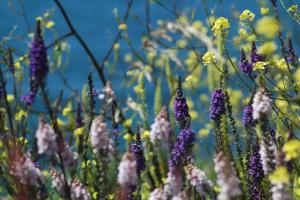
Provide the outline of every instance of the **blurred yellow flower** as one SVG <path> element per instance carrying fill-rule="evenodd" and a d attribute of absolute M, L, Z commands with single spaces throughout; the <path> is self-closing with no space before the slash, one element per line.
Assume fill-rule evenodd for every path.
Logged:
<path fill-rule="evenodd" d="M 215 55 L 212 53 L 208 51 L 209 52 L 207 52 L 203 55 L 202 60 L 204 65 L 208 65 L 208 64 L 216 62 L 215 59 Z"/>
<path fill-rule="evenodd" d="M 185 39 L 181 39 L 176 42 L 178 47 L 181 48 L 186 48 L 187 46 L 187 41 Z"/>
<path fill-rule="evenodd" d="M 275 61 L 277 67 L 282 70 L 287 71 L 288 70 L 288 66 L 287 63 L 286 63 L 284 58 L 282 58 Z"/>
<path fill-rule="evenodd" d="M 114 51 L 115 50 L 119 50 L 120 48 L 120 44 L 119 43 L 115 43 L 113 46 Z"/>
<path fill-rule="evenodd" d="M 263 15 L 265 15 L 269 14 L 269 8 L 265 7 L 263 7 L 260 9 L 260 13 Z"/>
<path fill-rule="evenodd" d="M 300 141 L 295 139 L 291 140 L 285 143 L 283 147 L 283 150 L 285 154 L 285 159 L 288 161 L 298 157 L 300 152 Z"/>
<path fill-rule="evenodd" d="M 197 20 L 198 21 L 196 21 L 192 24 L 193 28 L 194 28 L 198 30 L 200 30 L 203 26 L 202 22 Z"/>
<path fill-rule="evenodd" d="M 120 23 L 122 24 L 119 24 L 118 28 L 119 30 L 123 30 L 123 31 L 127 30 L 127 25 L 124 23 Z"/>
<path fill-rule="evenodd" d="M 62 112 L 63 116 L 66 116 L 72 113 L 72 109 L 69 105 L 68 107 L 65 107 Z"/>
<path fill-rule="evenodd" d="M 53 28 L 55 26 L 55 22 L 51 20 L 47 22 L 46 21 L 45 27 L 49 29 Z"/>
<path fill-rule="evenodd" d="M 256 70 L 264 70 L 266 65 L 269 63 L 267 62 L 261 61 L 259 61 L 257 62 L 253 65 L 254 72 Z"/>
<path fill-rule="evenodd" d="M 227 18 L 223 17 L 221 17 L 217 19 L 216 20 L 214 23 L 212 30 L 215 34 L 219 34 L 226 30 L 226 29 L 230 28 L 230 24 Z"/>
<path fill-rule="evenodd" d="M 297 12 L 298 10 L 298 5 L 296 4 L 294 4 L 290 6 L 287 11 L 290 12 Z"/>
<path fill-rule="evenodd" d="M 7 94 L 7 101 L 10 103 L 14 101 L 14 95 L 10 94 Z"/>
<path fill-rule="evenodd" d="M 288 184 L 289 182 L 289 174 L 287 168 L 283 166 L 278 166 L 280 167 L 277 167 L 275 171 L 271 174 L 269 175 L 269 179 L 272 184 Z"/>
<path fill-rule="evenodd" d="M 18 121 L 22 120 L 23 118 L 27 117 L 27 112 L 23 110 L 21 110 L 15 114 L 15 120 Z"/>
<path fill-rule="evenodd" d="M 270 42 L 265 42 L 260 46 L 258 48 L 258 53 L 261 54 L 266 55 L 270 55 L 274 53 L 276 51 L 277 47 L 276 43 L 273 41 L 268 41 Z"/>
<path fill-rule="evenodd" d="M 256 29 L 257 33 L 261 34 L 268 38 L 274 38 L 280 30 L 280 23 L 273 17 L 265 16 L 258 21 L 256 25 Z"/>
<path fill-rule="evenodd" d="M 133 140 L 133 136 L 131 134 L 127 133 L 123 136 L 123 139 L 129 142 Z"/>
<path fill-rule="evenodd" d="M 124 121 L 123 124 L 126 128 L 127 127 L 131 126 L 132 122 L 132 119 L 128 119 Z"/>
<path fill-rule="evenodd" d="M 77 136 L 79 136 L 83 134 L 85 129 L 83 128 L 85 127 L 79 127 L 81 128 L 76 128 L 74 131 L 74 135 Z"/>
<path fill-rule="evenodd" d="M 249 20 L 249 21 L 253 21 L 255 17 L 255 14 L 251 12 L 251 11 L 247 9 L 248 10 L 245 10 L 242 12 L 240 16 L 240 20 L 244 21 Z"/>
<path fill-rule="evenodd" d="M 141 135 L 141 139 L 148 139 L 150 136 L 150 132 L 147 130 L 145 130 Z"/>
<path fill-rule="evenodd" d="M 247 37 L 248 34 L 246 29 L 242 28 L 239 30 L 239 33 L 240 37 L 244 38 Z"/>
<path fill-rule="evenodd" d="M 199 137 L 204 137 L 208 136 L 210 131 L 208 130 L 210 129 L 204 128 L 202 129 L 200 129 L 198 135 L 199 133 Z"/>

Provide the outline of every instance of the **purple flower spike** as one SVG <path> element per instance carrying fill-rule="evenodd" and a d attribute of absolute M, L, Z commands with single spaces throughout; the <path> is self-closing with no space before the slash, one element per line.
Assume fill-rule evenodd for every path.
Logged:
<path fill-rule="evenodd" d="M 243 49 L 241 49 L 241 53 L 240 64 L 240 68 L 242 72 L 249 75 L 252 71 L 252 66 L 250 62 L 249 64 L 247 57 L 246 59 L 245 53 Z"/>
<path fill-rule="evenodd" d="M 181 84 L 181 80 L 179 76 L 177 91 L 177 96 L 175 97 L 174 104 L 174 116 L 176 120 L 179 124 L 181 129 L 183 129 L 186 127 L 188 120 L 189 122 L 190 117 L 189 112 L 189 108 L 186 102 L 186 98 L 184 96 L 183 98 L 183 93 Z"/>
<path fill-rule="evenodd" d="M 211 99 L 210 116 L 212 120 L 219 120 L 221 115 L 225 113 L 225 96 L 221 89 L 219 88 L 220 89 L 215 89 L 212 95 Z"/>
<path fill-rule="evenodd" d="M 251 188 L 250 186 L 249 189 L 249 194 L 251 198 L 252 199 L 257 200 L 261 199 L 261 195 L 260 188 L 261 183 L 264 177 L 263 165 L 262 165 L 261 161 L 260 152 L 259 154 L 260 148 L 258 144 L 257 144 L 253 146 L 251 155 L 249 160 L 248 169 L 248 175 L 250 179 Z"/>
<path fill-rule="evenodd" d="M 293 64 L 296 64 L 298 62 L 298 58 L 293 47 L 292 41 L 290 37 L 288 40 L 288 61 Z"/>
<path fill-rule="evenodd" d="M 191 129 L 185 129 L 181 131 L 177 137 L 176 141 L 173 147 L 171 155 L 171 159 L 169 162 L 170 167 L 172 168 L 184 163 L 190 155 L 189 154 L 191 150 L 196 139 L 195 136 L 195 132 Z"/>
<path fill-rule="evenodd" d="M 139 132 L 138 132 L 136 136 L 136 139 L 135 143 L 132 144 L 130 148 L 130 152 L 133 153 L 134 156 L 136 160 L 137 164 L 137 174 L 140 175 L 142 171 L 146 168 L 145 163 L 145 159 L 143 154 L 142 143 L 141 145 L 141 140 Z"/>
<path fill-rule="evenodd" d="M 248 105 L 244 107 L 243 115 L 242 119 L 242 123 L 244 127 L 253 127 L 255 124 L 255 122 L 253 118 L 253 110 L 252 106 Z"/>
<path fill-rule="evenodd" d="M 258 62 L 259 61 L 264 61 L 264 56 L 257 53 L 257 50 L 255 42 L 253 40 L 252 44 L 252 48 L 250 58 L 251 56 L 251 62 L 254 63 Z"/>
<path fill-rule="evenodd" d="M 40 21 L 38 19 L 37 24 L 37 26 L 35 35 L 30 47 L 29 59 L 30 61 L 30 94 L 22 97 L 21 98 L 27 105 L 31 106 L 34 102 L 35 97 L 38 90 L 38 87 L 41 85 L 45 78 L 49 70 L 48 64 L 46 47 L 45 47 L 41 29 Z"/>
<path fill-rule="evenodd" d="M 82 119 L 81 112 L 81 105 L 82 104 L 78 103 L 76 114 L 76 128 L 79 128 L 84 126 Z"/>

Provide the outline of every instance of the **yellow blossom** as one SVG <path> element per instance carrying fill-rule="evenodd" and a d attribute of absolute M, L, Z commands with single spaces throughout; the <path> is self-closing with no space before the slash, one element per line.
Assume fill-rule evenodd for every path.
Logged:
<path fill-rule="evenodd" d="M 269 8 L 265 7 L 263 7 L 260 9 L 260 13 L 263 15 L 265 15 L 269 14 Z"/>
<path fill-rule="evenodd" d="M 49 174 L 48 170 L 43 170 L 42 172 L 45 177 L 47 177 Z"/>
<path fill-rule="evenodd" d="M 219 34 L 226 30 L 226 29 L 230 28 L 230 24 L 227 18 L 223 17 L 221 17 L 217 19 L 216 20 L 214 23 L 212 30 L 215 34 Z"/>
<path fill-rule="evenodd" d="M 180 48 L 186 48 L 187 46 L 187 41 L 185 39 L 181 39 L 177 41 L 177 46 Z"/>
<path fill-rule="evenodd" d="M 125 140 L 129 142 L 133 140 L 133 138 L 131 134 L 128 133 L 124 135 L 123 138 Z"/>
<path fill-rule="evenodd" d="M 27 117 L 27 112 L 23 110 L 21 110 L 15 114 L 15 120 L 18 121 L 22 120 L 23 118 Z"/>
<path fill-rule="evenodd" d="M 121 23 L 118 27 L 119 30 L 123 30 L 123 31 L 127 30 L 127 25 L 125 23 Z"/>
<path fill-rule="evenodd" d="M 274 17 L 266 16 L 265 16 L 258 21 L 256 25 L 256 29 L 257 33 L 261 34 L 267 37 L 268 38 L 274 38 L 280 30 L 280 23 Z"/>
<path fill-rule="evenodd" d="M 283 166 L 278 166 L 280 167 L 277 167 L 275 171 L 271 174 L 269 175 L 269 179 L 272 184 L 288 184 L 289 182 L 289 174 L 287 168 Z"/>
<path fill-rule="evenodd" d="M 203 26 L 202 22 L 200 21 L 196 21 L 192 24 L 193 28 L 194 28 L 198 30 L 200 30 Z"/>
<path fill-rule="evenodd" d="M 115 43 L 113 46 L 113 49 L 116 50 L 120 49 L 120 44 L 119 43 Z"/>
<path fill-rule="evenodd" d="M 203 56 L 202 58 L 203 62 L 204 65 L 208 65 L 208 64 L 216 62 L 215 61 L 215 55 L 214 54 L 210 52 L 206 52 Z"/>
<path fill-rule="evenodd" d="M 288 161 L 298 157 L 300 152 L 300 141 L 295 139 L 289 141 L 284 144 L 283 150 L 285 153 L 285 159 Z"/>
<path fill-rule="evenodd" d="M 289 7 L 287 11 L 290 12 L 297 12 L 298 10 L 298 5 L 297 4 L 293 4 L 293 5 Z"/>
<path fill-rule="evenodd" d="M 14 95 L 10 94 L 8 94 L 7 97 L 7 101 L 10 103 L 14 101 Z"/>
<path fill-rule="evenodd" d="M 210 129 L 204 128 L 202 129 L 200 129 L 198 135 L 199 133 L 199 137 L 204 137 L 208 136 L 210 131 L 208 130 Z"/>
<path fill-rule="evenodd" d="M 51 20 L 47 22 L 46 21 L 45 27 L 49 29 L 53 28 L 55 26 L 55 22 Z"/>
<path fill-rule="evenodd" d="M 64 126 L 65 124 L 65 122 L 59 118 L 58 117 L 57 122 L 58 126 Z"/>
<path fill-rule="evenodd" d="M 275 61 L 277 67 L 282 70 L 287 71 L 288 70 L 288 66 L 287 63 L 286 63 L 284 58 L 282 58 Z"/>
<path fill-rule="evenodd" d="M 192 120 L 194 120 L 198 117 L 198 113 L 195 111 L 190 111 L 190 115 Z"/>
<path fill-rule="evenodd" d="M 141 134 L 141 138 L 144 139 L 148 139 L 150 136 L 150 132 L 147 130 L 146 130 Z"/>
<path fill-rule="evenodd" d="M 66 116 L 72 113 L 72 108 L 68 106 L 69 107 L 64 108 L 62 112 L 63 116 Z"/>
<path fill-rule="evenodd" d="M 74 131 L 74 135 L 77 136 L 79 136 L 83 134 L 84 132 L 84 127 L 79 127 L 81 128 L 76 128 Z"/>
<path fill-rule="evenodd" d="M 126 127 L 127 127 L 131 126 L 132 122 L 132 119 L 128 119 L 124 121 L 123 125 Z"/>
<path fill-rule="evenodd" d="M 277 47 L 276 43 L 273 41 L 268 41 L 270 42 L 265 42 L 260 46 L 258 48 L 258 53 L 261 54 L 266 55 L 270 55 L 274 53 L 276 51 Z"/>
<path fill-rule="evenodd" d="M 240 37 L 245 38 L 248 34 L 246 30 L 247 29 L 243 29 L 243 28 L 239 30 L 239 33 Z"/>
<path fill-rule="evenodd" d="M 253 21 L 255 17 L 255 14 L 253 13 L 249 10 L 245 10 L 241 13 L 240 18 L 240 20 L 244 21 L 249 20 L 249 21 Z"/>
<path fill-rule="evenodd" d="M 256 70 L 264 70 L 266 65 L 269 63 L 263 61 L 259 61 L 257 62 L 253 65 L 253 69 Z"/>

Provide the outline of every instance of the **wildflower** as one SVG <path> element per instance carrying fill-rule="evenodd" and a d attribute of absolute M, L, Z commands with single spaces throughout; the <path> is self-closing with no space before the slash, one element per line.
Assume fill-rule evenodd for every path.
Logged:
<path fill-rule="evenodd" d="M 91 200 L 92 199 L 90 194 L 87 190 L 82 183 L 78 182 L 80 181 L 76 179 L 74 180 L 73 181 L 71 185 L 71 195 L 72 199 Z"/>
<path fill-rule="evenodd" d="M 151 192 L 149 199 L 150 200 L 167 200 L 167 196 L 164 191 L 165 190 L 163 190 L 160 188 L 156 188 L 155 190 Z"/>
<path fill-rule="evenodd" d="M 133 138 L 131 134 L 127 133 L 123 136 L 124 140 L 125 140 L 129 142 L 133 140 Z"/>
<path fill-rule="evenodd" d="M 253 68 L 255 71 L 258 70 L 264 70 L 266 65 L 269 63 L 263 61 L 259 61 L 255 63 L 254 62 Z"/>
<path fill-rule="evenodd" d="M 8 93 L 7 98 L 8 103 L 12 103 L 14 100 L 14 95 L 10 94 L 9 95 Z"/>
<path fill-rule="evenodd" d="M 264 88 L 260 88 L 258 92 L 255 95 L 253 99 L 252 107 L 253 111 L 253 119 L 256 120 L 260 120 L 265 119 L 271 116 L 272 112 L 272 108 L 271 103 L 272 101 L 268 94 L 265 90 Z"/>
<path fill-rule="evenodd" d="M 19 182 L 25 185 L 27 184 L 32 186 L 34 185 L 36 186 L 40 184 L 38 183 L 44 182 L 44 179 L 42 173 L 34 164 L 31 160 L 29 156 L 27 155 L 21 156 L 23 155 L 17 155 L 11 158 L 13 159 L 10 165 L 10 169 L 9 173 L 15 177 L 16 177 Z"/>
<path fill-rule="evenodd" d="M 242 12 L 240 16 L 240 20 L 244 21 L 249 20 L 249 21 L 253 21 L 255 17 L 255 14 L 251 12 L 251 11 L 247 9 L 248 10 L 245 10 Z"/>
<path fill-rule="evenodd" d="M 280 24 L 277 19 L 274 18 L 269 16 L 265 16 L 258 21 L 256 25 L 256 29 L 257 33 L 261 34 L 270 39 L 275 37 L 276 35 L 280 30 Z"/>
<path fill-rule="evenodd" d="M 123 31 L 127 30 L 127 25 L 125 23 L 121 23 L 118 27 L 118 29 Z"/>
<path fill-rule="evenodd" d="M 78 155 L 77 154 L 72 152 L 68 144 L 64 143 L 63 142 L 61 149 L 62 147 L 61 153 L 60 151 L 61 155 L 63 161 L 66 166 L 74 166 L 76 164 L 76 160 Z"/>
<path fill-rule="evenodd" d="M 209 129 L 205 128 L 206 129 L 202 128 L 204 129 L 200 129 L 198 135 L 199 133 L 199 137 L 204 137 L 208 136 L 210 132 Z"/>
<path fill-rule="evenodd" d="M 240 68 L 242 72 L 248 75 L 252 72 L 252 65 L 249 63 L 247 58 L 246 57 L 245 53 L 243 49 L 241 49 L 241 53 L 240 64 Z"/>
<path fill-rule="evenodd" d="M 248 31 L 242 28 L 239 30 L 239 34 L 241 38 L 243 38 L 247 37 L 248 33 L 246 32 Z"/>
<path fill-rule="evenodd" d="M 36 132 L 37 143 L 38 149 L 38 153 L 41 154 L 45 154 L 50 156 L 58 152 L 57 139 L 57 135 L 49 124 L 48 125 L 42 117 L 39 121 L 39 126 L 37 131 Z"/>
<path fill-rule="evenodd" d="M 225 96 L 222 90 L 222 89 L 218 88 L 220 89 L 215 89 L 212 95 L 211 99 L 210 114 L 210 118 L 213 120 L 217 121 L 219 120 L 221 115 L 225 113 Z"/>
<path fill-rule="evenodd" d="M 171 155 L 170 166 L 173 167 L 179 166 L 181 164 L 185 163 L 185 161 L 187 161 L 189 154 L 189 153 L 193 146 L 193 144 L 195 141 L 195 132 L 191 129 L 183 129 L 179 134 L 173 147 Z"/>
<path fill-rule="evenodd" d="M 242 123 L 244 127 L 252 127 L 256 124 L 255 123 L 253 119 L 253 108 L 250 106 L 248 105 L 244 107 L 243 115 L 242 119 Z"/>
<path fill-rule="evenodd" d="M 155 119 L 155 122 L 151 125 L 150 138 L 151 142 L 160 141 L 168 142 L 171 132 L 171 125 L 168 118 L 167 108 L 164 106 L 161 110 L 160 112 Z"/>
<path fill-rule="evenodd" d="M 21 99 L 29 106 L 33 104 L 38 88 L 41 85 L 45 78 L 49 70 L 47 56 L 46 47 L 45 47 L 41 29 L 40 20 L 37 20 L 37 26 L 35 35 L 32 43 L 31 44 L 29 56 L 30 64 L 30 91 L 28 95 L 22 97 Z"/>
<path fill-rule="evenodd" d="M 178 122 L 181 129 L 185 128 L 187 124 L 189 121 L 190 117 L 189 112 L 189 108 L 186 102 L 186 98 L 183 95 L 182 87 L 181 84 L 181 80 L 179 76 L 177 91 L 177 94 L 174 101 L 174 116 L 177 122 Z"/>
<path fill-rule="evenodd" d="M 294 199 L 292 197 L 288 192 L 289 188 L 289 181 L 290 177 L 287 168 L 283 166 L 278 166 L 275 171 L 271 174 L 269 175 L 269 179 L 272 184 L 271 190 L 272 194 L 272 199 L 275 200 L 290 200 Z"/>
<path fill-rule="evenodd" d="M 215 57 L 215 55 L 214 54 L 210 52 L 206 52 L 203 56 L 202 58 L 204 66 L 205 65 L 207 65 L 211 63 L 215 63 L 216 62 Z"/>
<path fill-rule="evenodd" d="M 276 43 L 274 41 L 270 41 L 268 42 L 264 42 L 260 47 L 259 45 L 258 51 L 260 54 L 267 55 L 271 55 L 276 51 L 277 47 Z"/>
<path fill-rule="evenodd" d="M 264 56 L 261 55 L 257 53 L 257 50 L 255 42 L 253 40 L 252 45 L 252 47 L 250 56 L 252 64 L 253 64 L 259 61 L 264 61 Z"/>
<path fill-rule="evenodd" d="M 221 17 L 217 19 L 216 20 L 214 23 L 212 30 L 214 33 L 216 35 L 221 33 L 227 29 L 230 28 L 230 24 L 227 18 L 223 17 Z"/>
<path fill-rule="evenodd" d="M 18 121 L 22 120 L 23 118 L 27 117 L 27 112 L 23 110 L 21 110 L 15 114 L 15 120 Z"/>
<path fill-rule="evenodd" d="M 265 7 L 263 7 L 260 9 L 260 13 L 263 15 L 265 15 L 269 14 L 269 8 Z"/>
<path fill-rule="evenodd" d="M 137 181 L 137 172 L 136 174 L 137 168 L 137 163 L 135 159 L 134 160 L 134 155 L 131 153 L 128 152 L 124 154 L 118 168 L 119 173 L 118 174 L 118 182 L 122 187 L 126 188 L 131 186 L 135 186 Z"/>
<path fill-rule="evenodd" d="M 171 196 L 175 195 L 179 193 L 182 187 L 183 183 L 181 176 L 181 175 L 180 171 L 172 167 L 170 167 L 170 171 L 168 172 L 167 177 L 166 183 L 164 187 L 164 191 L 167 196 Z"/>
<path fill-rule="evenodd" d="M 97 117 L 93 120 L 91 128 L 91 142 L 94 152 L 100 152 L 104 154 L 108 159 L 112 158 L 113 152 L 114 152 L 113 141 L 109 136 L 109 134 L 107 128 L 107 124 L 103 121 L 103 117 L 102 116 L 98 116 L 100 117 Z"/>
<path fill-rule="evenodd" d="M 115 43 L 113 46 L 114 51 L 115 50 L 119 50 L 120 48 L 120 43 Z"/>
<path fill-rule="evenodd" d="M 261 162 L 261 158 L 259 152 L 259 146 L 260 145 L 256 144 L 252 147 L 252 149 L 248 165 L 248 175 L 250 180 L 249 193 L 250 197 L 254 200 L 258 200 L 261 199 L 261 190 L 260 190 L 262 179 L 263 181 L 264 174 L 263 167 Z"/>
<path fill-rule="evenodd" d="M 293 47 L 293 46 L 291 38 L 289 38 L 288 41 L 288 61 L 294 65 L 298 63 L 298 56 L 297 56 Z"/>
<path fill-rule="evenodd" d="M 267 175 L 273 170 L 276 163 L 275 157 L 277 156 L 277 148 L 273 141 L 271 140 L 267 142 L 267 141 L 262 140 L 262 141 L 260 145 L 260 149 L 259 151 L 263 168 L 265 176 L 266 175 Z"/>
<path fill-rule="evenodd" d="M 65 195 L 66 187 L 68 186 L 66 186 L 63 174 L 58 172 L 54 169 L 51 169 L 49 174 L 52 178 L 52 187 L 56 189 L 56 190 L 61 196 L 65 197 L 66 193 Z"/>
<path fill-rule="evenodd" d="M 217 174 L 217 182 L 220 187 L 220 192 L 218 196 L 218 200 L 228 200 L 233 199 L 241 195 L 240 185 L 239 187 L 240 182 L 233 167 L 232 166 L 228 157 L 224 156 L 225 155 L 221 152 L 220 152 L 215 156 L 214 160 L 215 166 L 215 170 Z"/>
<path fill-rule="evenodd" d="M 81 128 L 76 128 L 74 132 L 74 135 L 79 136 L 81 136 L 84 132 L 85 128 L 84 130 L 84 127 L 79 127 Z"/>
<path fill-rule="evenodd" d="M 176 195 L 172 197 L 172 200 L 189 200 L 187 193 L 184 191 L 181 192 Z"/>
<path fill-rule="evenodd" d="M 68 106 L 69 107 L 64 108 L 62 112 L 63 116 L 66 116 L 70 114 L 71 112 L 72 114 L 72 108 Z"/>
<path fill-rule="evenodd" d="M 207 177 L 205 173 L 201 170 L 197 168 L 191 164 L 190 164 L 185 167 L 186 177 L 189 181 L 191 185 L 195 187 L 198 192 L 202 194 L 205 192 L 211 193 L 213 190 L 213 184 Z"/>
<path fill-rule="evenodd" d="M 137 174 L 140 175 L 142 171 L 146 168 L 145 163 L 145 159 L 143 154 L 142 143 L 141 145 L 141 140 L 139 132 L 138 132 L 136 136 L 136 140 L 132 145 L 131 144 L 130 151 L 134 156 L 137 163 Z"/>
<path fill-rule="evenodd" d="M 276 65 L 280 70 L 287 71 L 288 70 L 288 66 L 284 58 L 280 58 L 282 59 L 279 59 L 275 61 Z"/>
<path fill-rule="evenodd" d="M 300 141 L 296 139 L 292 139 L 294 140 L 291 140 L 285 143 L 283 147 L 283 150 L 285 154 L 285 158 L 288 162 L 289 161 L 293 159 L 298 158 L 298 157 L 300 154 Z"/>
<path fill-rule="evenodd" d="M 294 4 L 290 6 L 287 11 L 290 12 L 297 12 L 298 10 L 298 5 L 296 4 Z"/>

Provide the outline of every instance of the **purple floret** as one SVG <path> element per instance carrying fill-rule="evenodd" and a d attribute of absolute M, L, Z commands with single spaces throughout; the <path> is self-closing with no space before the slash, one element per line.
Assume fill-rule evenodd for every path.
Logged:
<path fill-rule="evenodd" d="M 255 124 L 255 122 L 253 118 L 253 109 L 251 105 L 248 105 L 244 107 L 243 115 L 242 119 L 242 123 L 244 127 L 253 127 Z"/>
<path fill-rule="evenodd" d="M 253 64 L 259 61 L 264 61 L 265 57 L 264 59 L 264 56 L 257 53 L 257 50 L 255 42 L 253 40 L 252 44 L 252 48 L 250 58 L 251 56 L 251 61 Z"/>
<path fill-rule="evenodd" d="M 191 129 L 185 129 L 181 131 L 177 137 L 176 141 L 173 147 L 171 155 L 171 159 L 169 162 L 170 167 L 175 167 L 185 162 L 190 155 L 189 154 L 191 150 L 196 139 L 195 136 L 195 132 Z"/>
<path fill-rule="evenodd" d="M 245 53 L 243 49 L 241 49 L 241 53 L 240 64 L 240 68 L 242 72 L 249 75 L 252 71 L 252 64 L 248 62 L 248 60 L 245 55 Z"/>
<path fill-rule="evenodd" d="M 219 88 L 220 89 L 215 89 L 213 93 L 212 92 L 211 103 L 210 112 L 210 116 L 212 120 L 219 120 L 221 115 L 225 113 L 225 96 L 221 89 Z"/>

